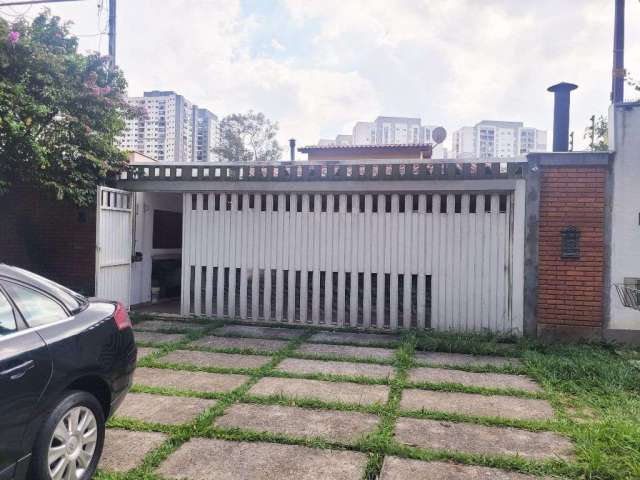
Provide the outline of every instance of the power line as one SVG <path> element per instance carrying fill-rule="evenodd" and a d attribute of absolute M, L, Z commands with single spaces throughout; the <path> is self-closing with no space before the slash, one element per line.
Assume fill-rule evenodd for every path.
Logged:
<path fill-rule="evenodd" d="M 0 7 L 12 6 L 29 5 L 52 3 L 74 2 L 79 1 L 86 1 L 84 0 L 27 0 L 20 1 L 15 1 L 0 3 Z"/>

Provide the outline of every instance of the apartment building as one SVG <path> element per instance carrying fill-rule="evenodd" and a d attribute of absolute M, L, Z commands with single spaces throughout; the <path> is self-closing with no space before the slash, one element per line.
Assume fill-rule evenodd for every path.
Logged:
<path fill-rule="evenodd" d="M 492 121 L 484 120 L 472 127 L 463 127 L 455 131 L 452 136 L 452 156 L 457 159 L 472 159 L 509 158 L 520 157 L 532 152 L 542 152 L 547 150 L 547 135 L 546 131 L 524 126 L 523 122 Z"/>
<path fill-rule="evenodd" d="M 432 143 L 432 131 L 437 127 L 433 125 L 422 125 L 421 118 L 403 117 L 380 116 L 371 122 L 360 121 L 355 124 L 350 135 L 337 135 L 335 139 L 320 139 L 317 145 L 322 146 L 336 145 L 340 146 L 353 145 L 357 146 L 378 145 L 412 145 Z M 442 145 L 436 145 L 433 150 L 433 159 L 443 159 L 448 157 L 448 150 Z"/>
<path fill-rule="evenodd" d="M 143 112 L 140 117 L 126 120 L 126 129 L 118 139 L 118 146 L 125 150 L 136 151 L 161 161 L 172 162 L 215 161 L 218 157 L 213 149 L 219 142 L 219 126 L 217 116 L 208 110 L 200 108 L 182 96 L 172 91 L 145 91 L 142 97 L 129 97 L 128 102 Z"/>

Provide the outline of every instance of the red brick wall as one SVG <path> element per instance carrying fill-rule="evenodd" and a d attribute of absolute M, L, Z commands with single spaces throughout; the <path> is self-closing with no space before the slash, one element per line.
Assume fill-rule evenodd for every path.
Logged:
<path fill-rule="evenodd" d="M 598 335 L 603 321 L 605 198 L 606 181 L 608 172 L 604 167 L 547 167 L 542 170 L 540 205 L 539 232 L 538 309 L 538 332 L 542 334 L 551 331 L 575 332 L 579 329 L 594 336 Z M 561 254 L 561 229 L 571 225 L 580 230 L 580 259 L 562 259 Z"/>
<path fill-rule="evenodd" d="M 17 187 L 7 194 L 0 196 L 0 262 L 26 268 L 88 295 L 93 295 L 95 268 L 95 207 L 79 208 L 69 202 L 56 200 L 53 195 L 24 187 Z"/>

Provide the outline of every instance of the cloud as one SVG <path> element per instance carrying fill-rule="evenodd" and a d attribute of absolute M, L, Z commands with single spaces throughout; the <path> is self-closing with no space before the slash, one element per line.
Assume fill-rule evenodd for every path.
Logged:
<path fill-rule="evenodd" d="M 273 38 L 271 42 L 271 45 L 274 50 L 278 51 L 282 51 L 286 50 L 286 47 L 275 38 Z"/>
<path fill-rule="evenodd" d="M 521 120 L 530 125 L 551 130 L 553 97 L 545 89 L 554 82 L 569 81 L 579 84 L 572 101 L 572 125 L 579 145 L 590 114 L 606 113 L 610 86 L 613 8 L 610 0 L 484 0 L 298 0 L 251 2 L 236 0 L 139 0 L 118 3 L 118 62 L 125 71 L 133 94 L 152 89 L 172 89 L 220 115 L 251 109 L 262 111 L 281 124 L 281 142 L 295 136 L 302 144 L 349 131 L 353 123 L 380 115 L 422 116 L 424 123 L 445 125 L 449 131 L 486 119 Z M 52 10 L 76 21 L 76 33 L 92 33 L 96 28 L 95 2 L 53 5 Z M 640 75 L 640 31 L 627 30 L 627 69 Z M 627 2 L 627 26 L 632 26 L 640 16 L 640 2 Z M 96 48 L 97 38 L 82 38 L 83 47 Z"/>

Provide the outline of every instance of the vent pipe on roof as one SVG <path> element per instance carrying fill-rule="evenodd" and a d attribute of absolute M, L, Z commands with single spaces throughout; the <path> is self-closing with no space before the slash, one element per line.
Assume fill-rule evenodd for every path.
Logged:
<path fill-rule="evenodd" d="M 291 139 L 289 140 L 290 152 L 290 161 L 293 162 L 295 161 L 295 157 L 296 141 L 295 139 Z"/>
<path fill-rule="evenodd" d="M 553 152 L 568 152 L 569 134 L 570 102 L 570 92 L 578 88 L 575 84 L 563 82 L 547 88 L 549 91 L 554 93 L 554 119 L 553 142 Z"/>
<path fill-rule="evenodd" d="M 611 100 L 614 105 L 624 102 L 624 82 L 625 78 L 624 57 L 624 38 L 625 24 L 624 20 L 625 14 L 625 0 L 615 0 L 615 16 L 613 61 L 612 80 L 612 87 Z"/>

